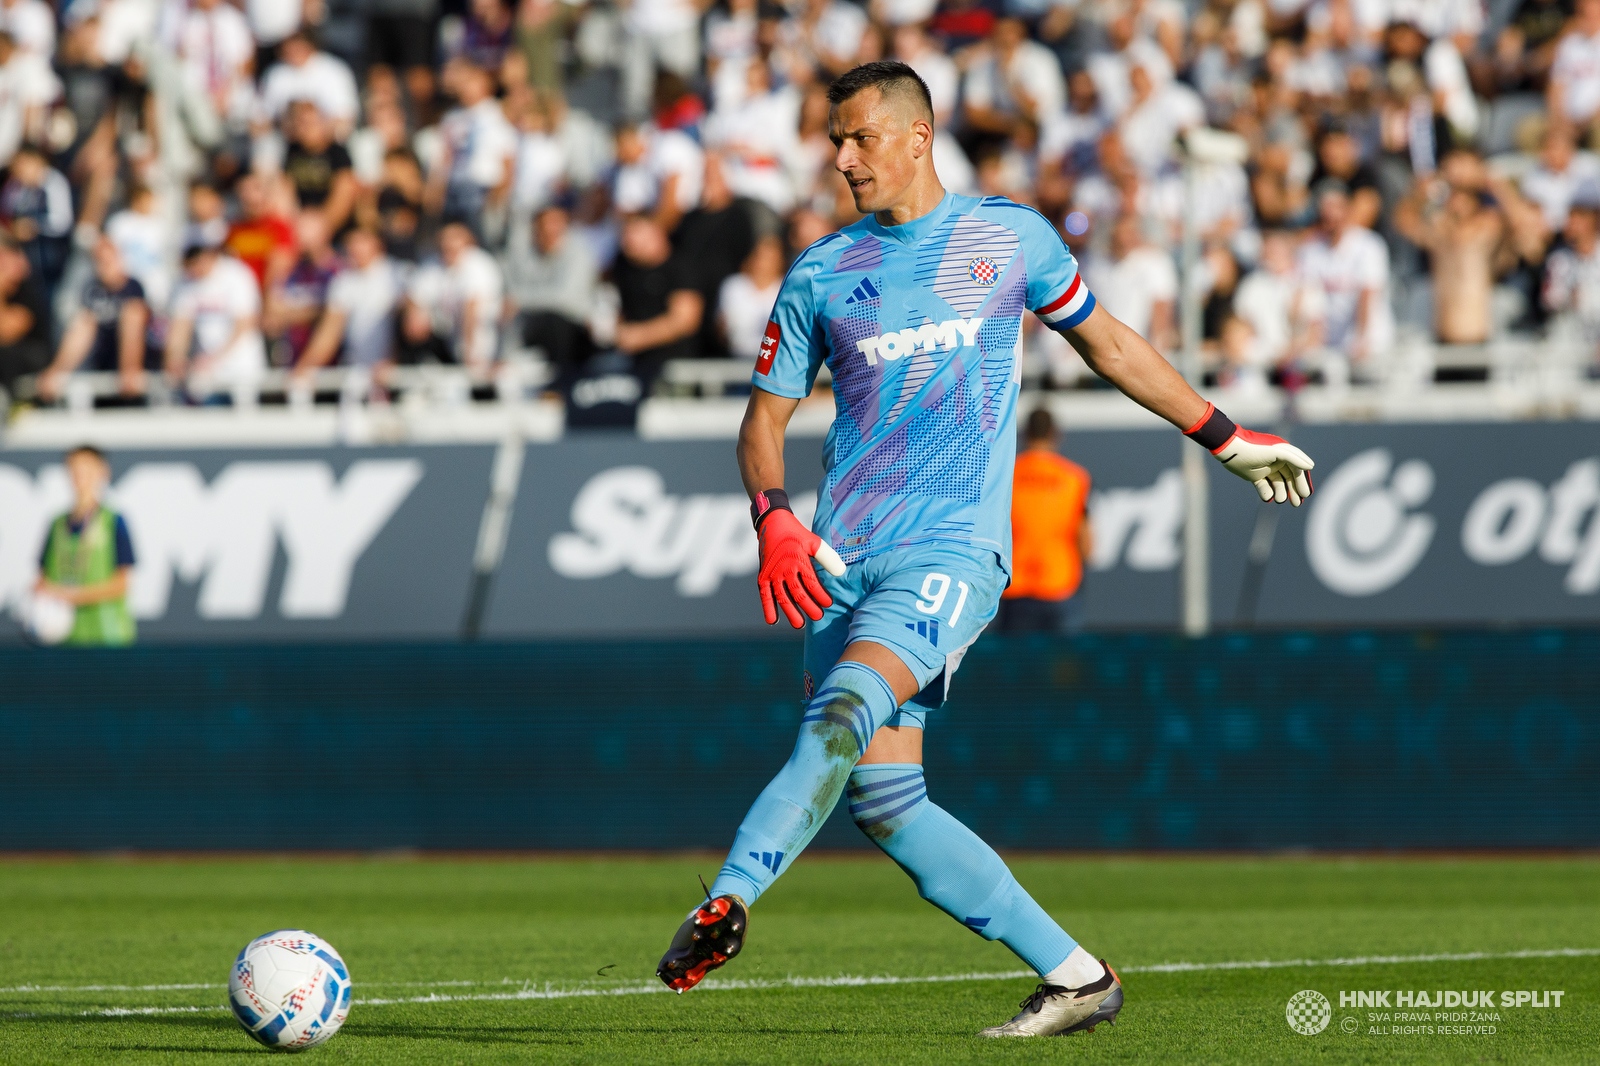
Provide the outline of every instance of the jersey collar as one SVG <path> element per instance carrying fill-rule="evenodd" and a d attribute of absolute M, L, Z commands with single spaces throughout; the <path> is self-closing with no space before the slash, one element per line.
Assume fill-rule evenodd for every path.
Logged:
<path fill-rule="evenodd" d="M 928 214 L 900 225 L 886 227 L 880 224 L 874 215 L 867 216 L 863 221 L 868 231 L 877 236 L 911 247 L 933 232 L 948 216 L 954 208 L 954 194 L 947 191 L 940 203 Z"/>

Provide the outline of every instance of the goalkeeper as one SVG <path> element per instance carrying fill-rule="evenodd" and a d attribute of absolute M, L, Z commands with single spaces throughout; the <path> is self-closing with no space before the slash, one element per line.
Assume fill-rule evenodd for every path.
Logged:
<path fill-rule="evenodd" d="M 1066 337 L 1100 375 L 1206 448 L 1268 500 L 1298 504 L 1311 493 L 1308 456 L 1277 437 L 1243 431 L 1203 399 L 1138 335 L 1097 306 L 1066 246 L 1043 215 L 1001 197 L 969 198 L 945 192 L 932 166 L 933 117 L 927 87 L 904 63 L 874 62 L 849 71 L 830 86 L 830 136 L 862 220 L 814 243 L 792 265 L 768 324 L 737 449 L 760 545 L 759 589 L 766 620 L 805 628 L 804 712 L 792 757 L 749 809 L 708 898 L 684 921 L 657 973 L 681 993 L 738 952 L 747 928 L 749 908 L 809 843 L 843 794 L 860 828 L 913 878 L 922 896 L 984 938 L 1003 942 L 1041 976 L 1040 984 L 1015 1017 L 982 1036 L 1023 1036 L 1074 1033 L 1115 1018 L 1123 999 L 1114 971 L 1075 942 L 1025 891 L 991 847 L 927 798 L 921 762 L 927 714 L 942 704 L 963 654 L 995 614 L 1009 577 L 1011 491 L 1023 313 L 1032 312 Z M 807 530 L 788 507 L 783 459 L 785 426 L 825 361 L 832 374 L 837 413 L 824 448 L 826 470 L 812 528 Z"/>

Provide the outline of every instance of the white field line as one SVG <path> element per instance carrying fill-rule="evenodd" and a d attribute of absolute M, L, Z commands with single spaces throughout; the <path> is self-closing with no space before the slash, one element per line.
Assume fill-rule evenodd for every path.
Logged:
<path fill-rule="evenodd" d="M 1600 948 L 1565 948 L 1514 951 L 1360 956 L 1325 959 L 1249 960 L 1200 963 L 1181 962 L 1122 967 L 1120 973 L 1181 973 L 1215 971 L 1356 966 L 1549 958 L 1600 957 Z M 1036 976 L 1032 971 L 1015 970 L 927 976 L 843 975 L 828 977 L 792 977 L 781 979 L 707 979 L 699 985 L 701 991 L 850 987 L 927 984 L 1015 979 Z M 508 992 L 455 994 L 432 993 L 422 996 L 356 999 L 354 1003 L 366 1006 L 462 1002 L 537 1000 L 666 993 L 671 990 L 655 982 L 606 987 L 555 988 L 550 982 L 542 988 L 526 984 Z M 226 1006 L 106 1007 L 76 1012 L 75 1016 L 119 1017 L 176 1013 L 227 1012 Z M 18 986 L 1 992 L 76 991 L 217 988 L 221 985 L 163 985 L 155 986 Z M 456 981 L 431 983 L 391 983 L 386 987 L 462 986 L 477 983 Z M 40 1016 L 38 1012 L 16 1012 L 2 1016 L 15 1017 Z M 509 978 L 498 982 L 482 982 L 489 986 L 513 983 Z M 366 987 L 385 987 L 375 983 Z"/>

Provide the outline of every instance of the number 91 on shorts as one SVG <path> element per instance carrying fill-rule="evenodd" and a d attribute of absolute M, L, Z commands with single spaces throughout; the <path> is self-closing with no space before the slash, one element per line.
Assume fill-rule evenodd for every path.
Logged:
<path fill-rule="evenodd" d="M 950 681 L 965 651 L 995 615 L 1008 578 L 995 552 L 962 545 L 935 543 L 902 547 L 851 564 L 846 576 L 817 575 L 834 601 L 821 620 L 807 625 L 805 667 L 811 678 L 824 677 L 851 642 L 868 641 L 890 648 L 912 672 L 922 690 L 916 703 L 935 708 L 948 694 Z"/>

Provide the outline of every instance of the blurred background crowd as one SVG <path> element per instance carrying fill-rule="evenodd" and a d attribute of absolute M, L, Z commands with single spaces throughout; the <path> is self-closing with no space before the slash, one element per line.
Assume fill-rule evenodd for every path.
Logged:
<path fill-rule="evenodd" d="M 1186 218 L 1199 237 L 1196 291 L 1208 381 L 1226 390 L 1384 382 L 1407 346 L 1475 346 L 1534 336 L 1573 347 L 1590 365 L 1600 337 L 1600 137 L 1600 0 L 791 0 L 216 0 L 0 0 L 0 384 L 16 402 L 61 403 L 83 370 L 101 371 L 103 403 L 230 403 L 276 369 L 291 392 L 311 392 L 338 365 L 364 394 L 382 397 L 391 367 L 438 362 L 465 367 L 473 390 L 501 388 L 508 373 L 539 388 L 567 388 L 602 364 L 647 394 L 671 359 L 753 360 L 787 263 L 811 242 L 858 217 L 831 161 L 825 90 L 831 78 L 865 60 L 900 58 L 927 81 L 937 114 L 936 165 L 948 189 L 1030 202 L 1060 228 L 1100 301 L 1166 353 L 1180 346 L 1180 247 Z M 1089 386 L 1087 371 L 1057 336 L 1038 328 L 1026 340 L 1031 375 L 1049 387 Z M 1221 145 L 1186 163 L 1185 143 Z"/>

